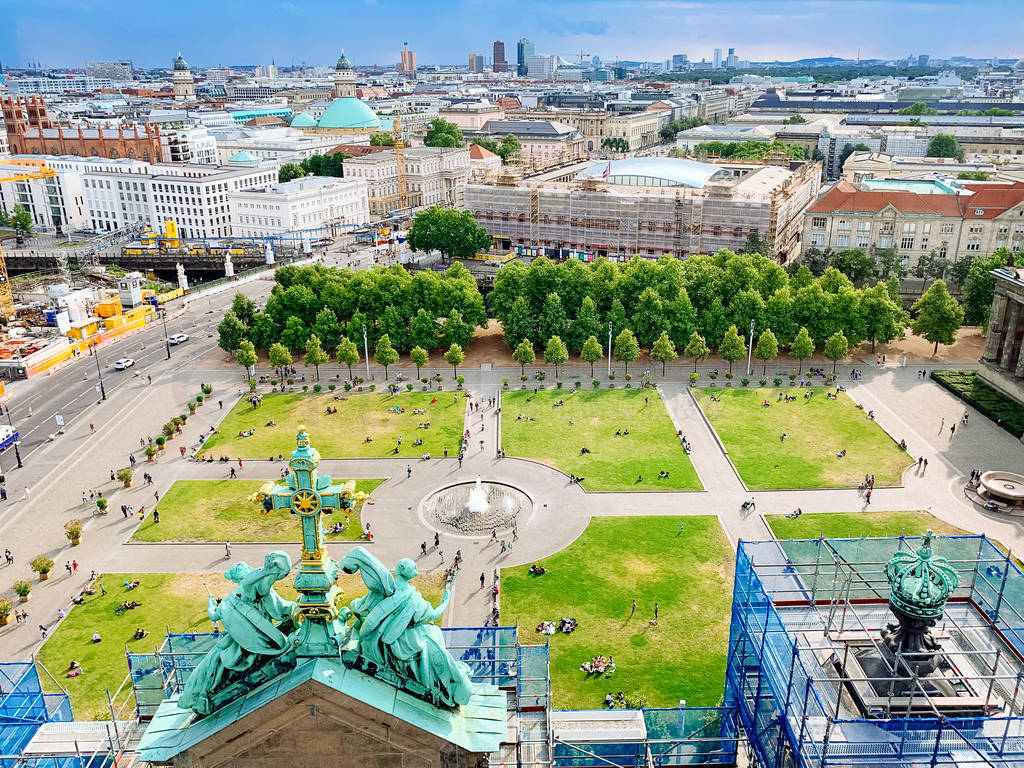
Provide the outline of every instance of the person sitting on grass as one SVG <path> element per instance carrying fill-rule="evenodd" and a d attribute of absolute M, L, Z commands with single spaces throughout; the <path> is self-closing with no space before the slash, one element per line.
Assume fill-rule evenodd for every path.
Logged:
<path fill-rule="evenodd" d="M 780 441 L 785 441 L 789 437 L 787 433 L 783 432 L 780 436 Z"/>
<path fill-rule="evenodd" d="M 275 427 L 276 425 L 275 421 L 272 419 L 267 422 L 265 426 L 270 427 Z"/>
<path fill-rule="evenodd" d="M 771 403 L 766 399 L 762 402 L 761 406 L 764 407 L 770 407 Z"/>
<path fill-rule="evenodd" d="M 72 659 L 67 670 L 72 671 L 81 668 L 81 664 L 76 660 Z"/>
<path fill-rule="evenodd" d="M 148 634 L 148 632 L 140 627 L 135 630 L 133 637 L 137 640 L 145 638 Z"/>
<path fill-rule="evenodd" d="M 836 453 L 836 456 L 840 458 L 845 457 L 847 453 L 846 449 L 843 449 Z"/>
<path fill-rule="evenodd" d="M 364 440 L 364 443 L 368 443 L 372 442 L 372 438 L 368 435 L 367 435 Z"/>
<path fill-rule="evenodd" d="M 669 477 L 669 472 L 665 471 L 660 471 L 658 475 L 659 479 L 665 479 Z"/>
<path fill-rule="evenodd" d="M 100 633 L 99 632 L 95 632 L 92 637 L 92 642 L 94 643 L 98 643 L 102 641 L 102 637 Z"/>
<path fill-rule="evenodd" d="M 580 454 L 583 455 L 591 453 L 589 449 L 584 446 L 580 450 Z"/>

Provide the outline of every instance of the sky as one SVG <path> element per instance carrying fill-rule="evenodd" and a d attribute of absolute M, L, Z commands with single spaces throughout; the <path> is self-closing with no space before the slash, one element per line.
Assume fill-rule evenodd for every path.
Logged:
<path fill-rule="evenodd" d="M 0 0 L 0 61 L 11 67 L 38 61 L 45 67 L 80 67 L 88 60 L 132 59 L 138 67 L 169 67 L 179 50 L 196 67 L 254 64 L 332 64 L 342 48 L 356 65 L 394 64 L 405 40 L 417 54 L 417 64 L 465 63 L 470 52 L 490 56 L 492 41 L 504 40 L 507 60 L 515 59 L 515 41 L 524 36 L 535 43 L 537 53 L 633 60 L 661 61 L 676 53 L 686 53 L 691 61 L 712 60 L 714 48 L 734 48 L 741 59 L 769 61 L 824 56 L 886 59 L 914 55 L 1017 58 L 1024 55 L 1024 15 L 1017 0 L 519 0 L 498 3 L 490 0 L 93 0 Z"/>

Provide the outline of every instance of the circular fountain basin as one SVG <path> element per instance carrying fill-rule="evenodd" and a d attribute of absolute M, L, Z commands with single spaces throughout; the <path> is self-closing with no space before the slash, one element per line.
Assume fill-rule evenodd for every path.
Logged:
<path fill-rule="evenodd" d="M 482 481 L 480 485 L 487 498 L 487 508 L 470 510 L 470 495 L 476 487 L 476 480 L 446 486 L 432 493 L 420 503 L 420 516 L 428 526 L 442 532 L 465 536 L 490 535 L 491 531 L 506 532 L 527 521 L 533 510 L 533 502 L 529 495 L 514 486 L 502 483 Z"/>
<path fill-rule="evenodd" d="M 1024 475 L 1002 470 L 984 472 L 981 476 L 979 493 L 984 497 L 1010 506 L 1024 508 Z"/>

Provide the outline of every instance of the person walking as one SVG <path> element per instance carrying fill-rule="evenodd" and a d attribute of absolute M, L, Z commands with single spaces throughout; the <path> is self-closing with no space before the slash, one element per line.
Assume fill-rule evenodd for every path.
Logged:
<path fill-rule="evenodd" d="M 411 478 L 412 470 L 411 465 L 407 465 L 407 479 Z"/>
<path fill-rule="evenodd" d="M 222 400 L 218 400 L 218 404 L 220 409 L 223 409 L 223 404 Z"/>
<path fill-rule="evenodd" d="M 72 566 L 72 574 L 77 573 L 77 572 L 79 565 L 77 562 L 77 560 L 73 560 L 71 564 Z"/>
<path fill-rule="evenodd" d="M 923 462 L 922 476 L 925 472 L 926 472 L 928 464 L 928 460 L 926 457 Z"/>
<path fill-rule="evenodd" d="M 72 567 L 70 561 L 67 561 L 65 565 L 66 570 L 68 574 L 68 575 L 72 575 Z"/>
<path fill-rule="evenodd" d="M 945 421 L 944 416 L 940 421 L 940 427 L 939 432 L 941 435 L 941 433 L 944 428 Z"/>
<path fill-rule="evenodd" d="M 866 505 L 870 505 L 871 501 L 872 490 L 868 489 L 865 494 L 865 501 Z"/>
<path fill-rule="evenodd" d="M 636 608 L 637 608 L 637 604 L 635 599 L 632 600 L 630 617 L 632 618 L 635 614 Z"/>
<path fill-rule="evenodd" d="M 485 573 L 481 571 L 480 578 L 480 589 L 483 589 L 485 585 Z"/>
<path fill-rule="evenodd" d="M 955 423 L 951 425 L 950 430 L 950 440 L 951 440 L 955 433 L 956 428 L 956 424 Z"/>
<path fill-rule="evenodd" d="M 440 559 L 440 564 L 444 564 L 445 562 L 444 556 L 444 552 L 440 549 L 438 552 Z"/>
<path fill-rule="evenodd" d="M 425 541 L 421 543 L 421 556 L 425 556 L 427 552 L 427 545 Z"/>
<path fill-rule="evenodd" d="M 159 502 L 160 498 L 159 493 L 158 491 L 154 491 L 154 497 L 156 502 Z"/>
<path fill-rule="evenodd" d="M 439 534 L 435 531 L 434 538 L 434 543 L 433 545 L 436 549 L 439 545 Z"/>
<path fill-rule="evenodd" d="M 463 459 L 463 455 L 461 452 L 458 457 L 458 464 L 460 470 L 462 467 Z"/>
<path fill-rule="evenodd" d="M 656 623 L 658 619 L 659 606 L 657 602 L 655 602 L 653 607 L 654 619 Z"/>
<path fill-rule="evenodd" d="M 239 458 L 238 461 L 238 468 L 240 471 L 243 467 L 243 462 L 241 458 Z"/>

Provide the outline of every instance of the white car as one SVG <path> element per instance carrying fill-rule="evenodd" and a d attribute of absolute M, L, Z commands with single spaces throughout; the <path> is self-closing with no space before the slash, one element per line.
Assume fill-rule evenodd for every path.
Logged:
<path fill-rule="evenodd" d="M 132 358 L 122 358 L 115 361 L 114 366 L 115 370 L 125 370 L 135 365 L 135 360 Z"/>
<path fill-rule="evenodd" d="M 179 333 L 170 336 L 167 342 L 171 345 L 177 345 L 186 342 L 189 338 L 188 334 Z"/>

